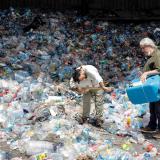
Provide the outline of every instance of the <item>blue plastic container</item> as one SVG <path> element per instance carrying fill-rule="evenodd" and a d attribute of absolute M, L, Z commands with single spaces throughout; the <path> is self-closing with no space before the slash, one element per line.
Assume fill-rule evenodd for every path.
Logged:
<path fill-rule="evenodd" d="M 146 79 L 145 83 L 141 83 L 140 85 L 139 81 L 140 83 L 139 79 L 137 79 L 132 82 L 132 86 L 128 87 L 126 90 L 128 96 L 130 101 L 134 104 L 140 104 L 144 103 L 155 102 L 160 100 L 160 76 L 158 75 L 154 75 L 156 76 L 152 76 Z"/>

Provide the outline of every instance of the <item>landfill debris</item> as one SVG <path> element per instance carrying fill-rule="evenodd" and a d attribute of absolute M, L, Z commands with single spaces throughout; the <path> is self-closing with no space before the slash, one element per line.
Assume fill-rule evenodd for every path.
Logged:
<path fill-rule="evenodd" d="M 32 160 L 75 160 L 89 159 L 102 160 L 116 160 L 120 159 L 129 160 L 135 159 L 140 160 L 153 158 L 158 159 L 160 158 L 158 153 L 159 145 L 156 141 L 146 142 L 146 137 L 139 132 L 139 129 L 144 126 L 144 116 L 148 116 L 148 104 L 134 105 L 129 101 L 125 90 L 131 81 L 140 76 L 141 68 L 145 62 L 144 56 L 142 55 L 138 46 L 139 40 L 149 35 L 159 45 L 159 22 L 150 22 L 138 24 L 130 23 L 123 23 L 117 24 L 103 20 L 96 20 L 95 22 L 96 17 L 83 16 L 77 15 L 75 11 L 59 12 L 51 12 L 43 13 L 39 10 L 23 9 L 24 10 L 11 8 L 0 11 L 0 33 L 1 35 L 0 44 L 0 136 L 1 142 L 6 143 L 10 148 L 6 151 L 3 144 L 0 149 L 0 160 L 24 160 L 28 158 Z M 104 113 L 103 117 L 104 121 L 103 127 L 101 130 L 88 124 L 80 125 L 74 119 L 75 114 L 81 112 L 82 95 L 77 94 L 69 89 L 69 80 L 72 75 L 73 69 L 82 64 L 90 64 L 96 66 L 105 80 L 116 89 L 110 94 L 104 93 Z M 19 150 L 19 155 L 13 154 L 15 150 Z"/>

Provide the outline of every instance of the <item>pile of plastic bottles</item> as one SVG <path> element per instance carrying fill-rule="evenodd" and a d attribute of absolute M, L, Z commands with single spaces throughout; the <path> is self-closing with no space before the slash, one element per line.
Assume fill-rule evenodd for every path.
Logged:
<path fill-rule="evenodd" d="M 12 160 L 25 159 L 27 155 L 31 160 L 42 160 L 46 159 L 51 160 L 61 160 L 65 159 L 70 160 L 77 159 L 84 154 L 98 160 L 116 160 L 120 159 L 129 160 L 135 159 L 139 160 L 152 158 L 157 156 L 157 150 L 155 145 L 145 143 L 145 138 L 137 130 L 143 126 L 143 121 L 142 117 L 148 112 L 148 105 L 133 105 L 128 99 L 126 95 L 125 89 L 131 80 L 139 76 L 139 73 L 145 61 L 144 57 L 140 52 L 138 45 L 140 39 L 144 37 L 144 33 L 153 37 L 157 44 L 159 43 L 159 31 L 158 24 L 153 22 L 149 24 L 143 23 L 138 25 L 133 23 L 123 24 L 116 24 L 102 20 L 98 21 L 88 16 L 79 16 L 74 12 L 66 12 L 62 13 L 58 12 L 53 13 L 51 12 L 43 13 L 39 10 L 32 10 L 28 9 L 20 10 L 12 8 L 6 10 L 0 11 L 0 31 L 1 35 L 0 44 L 0 111 L 0 139 L 11 147 L 9 151 L 0 151 L 0 160 L 7 160 L 12 158 Z M 81 111 L 81 95 L 69 90 L 69 86 L 68 81 L 72 75 L 73 69 L 82 64 L 88 64 L 95 65 L 99 70 L 104 79 L 114 86 L 116 90 L 111 94 L 104 94 L 104 118 L 103 133 L 85 123 L 82 127 L 75 121 L 74 116 L 76 113 Z M 142 150 L 142 153 L 133 154 L 131 148 L 131 142 L 140 145 Z M 129 142 L 118 145 L 114 142 L 117 138 L 116 136 L 124 137 L 124 141 L 129 138 Z M 12 154 L 16 148 L 24 157 L 17 157 Z M 108 136 L 112 136 L 109 140 Z"/>

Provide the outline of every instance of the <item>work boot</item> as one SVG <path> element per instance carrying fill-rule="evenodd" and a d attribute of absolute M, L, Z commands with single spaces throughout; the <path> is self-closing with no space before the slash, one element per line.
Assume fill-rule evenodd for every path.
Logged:
<path fill-rule="evenodd" d="M 90 118 L 89 121 L 90 124 L 96 127 L 102 127 L 103 123 L 103 120 L 99 118 L 97 118 L 93 117 L 95 118 Z"/>
<path fill-rule="evenodd" d="M 153 129 L 147 126 L 147 127 L 142 128 L 139 130 L 143 133 L 152 133 L 156 132 L 156 129 Z"/>
<path fill-rule="evenodd" d="M 156 132 L 153 136 L 153 138 L 160 139 L 160 130 Z"/>
<path fill-rule="evenodd" d="M 76 114 L 75 116 L 75 120 L 79 122 L 78 123 L 82 125 L 83 124 L 88 121 L 88 117 L 83 117 L 82 115 Z"/>

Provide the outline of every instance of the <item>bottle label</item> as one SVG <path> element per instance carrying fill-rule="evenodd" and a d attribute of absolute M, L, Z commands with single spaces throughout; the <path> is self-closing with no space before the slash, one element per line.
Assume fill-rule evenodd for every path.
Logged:
<path fill-rule="evenodd" d="M 40 154 L 35 156 L 35 160 L 45 160 L 47 158 L 47 154 L 46 153 L 42 153 Z"/>

